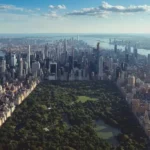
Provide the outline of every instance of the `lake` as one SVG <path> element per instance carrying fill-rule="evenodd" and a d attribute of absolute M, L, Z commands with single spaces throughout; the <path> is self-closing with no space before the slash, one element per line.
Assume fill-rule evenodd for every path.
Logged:
<path fill-rule="evenodd" d="M 116 138 L 114 137 L 121 133 L 121 131 L 120 131 L 116 128 L 110 126 L 103 121 L 103 120 L 100 119 L 96 121 L 96 128 L 95 128 L 97 133 L 99 137 L 106 140 L 110 143 L 114 145 L 118 145 L 118 142 Z"/>

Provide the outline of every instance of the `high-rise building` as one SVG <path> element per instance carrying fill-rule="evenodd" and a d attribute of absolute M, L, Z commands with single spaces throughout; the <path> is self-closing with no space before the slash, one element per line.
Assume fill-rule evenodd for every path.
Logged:
<path fill-rule="evenodd" d="M 37 74 L 40 69 L 40 64 L 37 60 L 36 62 L 33 62 L 32 65 L 32 72 L 33 74 Z"/>
<path fill-rule="evenodd" d="M 122 68 L 118 67 L 116 69 L 116 77 L 115 78 L 117 82 L 118 78 L 120 78 L 121 74 L 121 69 Z"/>
<path fill-rule="evenodd" d="M 4 58 L 2 61 L 2 72 L 4 73 L 6 70 L 6 60 Z"/>
<path fill-rule="evenodd" d="M 11 65 L 11 52 L 8 52 L 6 55 L 6 65 L 7 63 L 10 67 Z"/>
<path fill-rule="evenodd" d="M 125 61 L 128 65 L 129 61 L 129 54 L 125 54 Z"/>
<path fill-rule="evenodd" d="M 135 76 L 130 76 L 129 74 L 128 79 L 128 83 L 129 85 L 134 87 L 135 86 L 135 82 L 136 82 Z"/>
<path fill-rule="evenodd" d="M 98 41 L 97 45 L 97 49 L 99 52 L 100 48 L 100 43 Z"/>
<path fill-rule="evenodd" d="M 110 72 L 114 71 L 113 70 L 113 58 L 109 58 L 108 67 Z"/>
<path fill-rule="evenodd" d="M 49 80 L 57 80 L 57 63 L 55 62 L 50 62 L 50 73 Z"/>
<path fill-rule="evenodd" d="M 6 69 L 6 61 L 3 56 L 2 58 L 1 56 L 0 61 L 0 73 L 5 73 Z"/>
<path fill-rule="evenodd" d="M 28 64 L 28 68 L 30 68 L 30 53 L 31 53 L 30 49 L 30 45 L 29 45 L 27 58 Z"/>
<path fill-rule="evenodd" d="M 72 81 L 75 79 L 74 76 L 74 71 L 72 69 L 70 75 L 69 80 Z"/>
<path fill-rule="evenodd" d="M 73 67 L 73 57 L 71 56 L 68 57 L 69 68 L 69 72 L 71 72 L 71 70 Z"/>
<path fill-rule="evenodd" d="M 29 70 L 28 65 L 28 64 L 25 60 L 24 65 L 24 75 L 27 75 Z"/>
<path fill-rule="evenodd" d="M 133 53 L 134 53 L 134 57 L 137 58 L 138 56 L 138 51 L 136 45 L 135 45 Z"/>
<path fill-rule="evenodd" d="M 128 54 L 128 49 L 126 45 L 125 48 L 125 54 Z"/>
<path fill-rule="evenodd" d="M 48 45 L 49 44 L 45 45 L 44 54 L 45 52 L 45 58 L 49 57 L 48 56 Z"/>
<path fill-rule="evenodd" d="M 11 54 L 11 66 L 14 67 L 16 66 L 17 62 L 16 54 L 12 53 L 14 54 Z"/>
<path fill-rule="evenodd" d="M 150 54 L 148 54 L 148 65 L 150 68 Z"/>
<path fill-rule="evenodd" d="M 11 71 L 11 76 L 14 80 L 16 76 L 16 70 L 13 68 Z"/>
<path fill-rule="evenodd" d="M 130 55 L 131 51 L 131 43 L 129 41 L 128 46 L 128 52 Z"/>
<path fill-rule="evenodd" d="M 120 82 L 123 83 L 124 83 L 125 79 L 125 73 L 126 72 L 122 71 L 120 77 Z"/>
<path fill-rule="evenodd" d="M 23 62 L 22 58 L 20 58 L 19 63 L 19 77 L 22 77 L 23 75 Z"/>
<path fill-rule="evenodd" d="M 99 60 L 99 64 L 98 67 L 99 65 L 98 70 L 99 68 L 98 72 L 98 76 L 100 80 L 103 80 L 103 65 L 104 61 L 103 56 L 100 56 Z"/>
<path fill-rule="evenodd" d="M 114 52 L 117 53 L 117 44 L 115 42 L 114 48 Z"/>
<path fill-rule="evenodd" d="M 83 70 L 79 69 L 79 80 L 82 80 L 82 71 Z"/>
<path fill-rule="evenodd" d="M 67 51 L 67 40 L 65 38 L 64 43 L 64 51 Z"/>
<path fill-rule="evenodd" d="M 74 70 L 74 47 L 72 45 L 72 58 L 73 64 L 72 62 L 72 67 Z"/>
<path fill-rule="evenodd" d="M 45 57 L 45 52 L 46 51 L 42 50 L 42 58 L 44 61 Z"/>
<path fill-rule="evenodd" d="M 121 69 L 122 71 L 126 71 L 127 69 L 127 63 L 122 62 L 121 65 Z"/>

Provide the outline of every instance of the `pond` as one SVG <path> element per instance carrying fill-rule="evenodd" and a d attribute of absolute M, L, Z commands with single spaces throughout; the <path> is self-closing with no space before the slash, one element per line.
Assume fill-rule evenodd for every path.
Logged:
<path fill-rule="evenodd" d="M 116 138 L 114 137 L 121 133 L 121 131 L 115 128 L 108 125 L 102 120 L 101 121 L 100 119 L 96 121 L 96 128 L 95 128 L 97 132 L 99 137 L 106 140 L 110 143 L 114 145 L 118 145 L 119 144 Z"/>

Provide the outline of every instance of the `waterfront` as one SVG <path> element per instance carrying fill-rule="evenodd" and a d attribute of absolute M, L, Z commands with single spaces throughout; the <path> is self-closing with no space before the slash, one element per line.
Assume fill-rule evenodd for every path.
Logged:
<path fill-rule="evenodd" d="M 90 45 L 94 47 L 96 46 L 97 42 L 100 42 L 100 45 L 102 49 L 109 50 L 113 50 L 114 49 L 114 45 L 110 44 L 109 43 L 109 38 L 100 38 L 96 37 L 98 38 L 94 37 L 90 37 L 86 36 L 88 37 L 83 36 L 83 38 L 81 35 L 80 39 L 86 42 Z M 150 55 L 150 50 L 142 49 L 138 49 L 138 53 L 142 55 L 146 55 L 146 57 L 149 53 Z M 118 45 L 118 49 L 122 50 L 123 52 L 125 50 L 125 46 L 122 46 Z M 131 52 L 133 50 L 132 46 L 131 48 Z"/>
<path fill-rule="evenodd" d="M 79 40 L 82 40 L 88 44 L 92 47 L 96 47 L 98 41 L 99 43 L 100 41 L 100 46 L 102 49 L 109 50 L 113 50 L 115 45 L 109 44 L 109 38 L 114 39 L 126 39 L 131 40 L 129 39 L 135 38 L 135 39 L 139 37 L 144 39 L 145 38 L 149 39 L 150 37 L 150 35 L 140 34 L 141 35 L 123 34 L 81 34 L 80 33 L 78 37 L 77 35 L 79 34 L 66 34 L 59 33 L 57 34 L 0 34 L 0 38 L 23 38 L 39 40 L 40 39 L 44 39 L 50 43 L 56 40 L 64 39 L 68 39 L 72 38 L 76 39 L 79 38 Z M 146 49 L 139 49 L 138 47 L 138 52 L 139 54 L 147 56 L 149 53 L 150 55 L 150 50 Z M 123 51 L 125 50 L 125 46 L 122 46 L 118 45 L 118 49 L 121 49 Z M 132 46 L 131 48 L 131 52 L 133 50 Z"/>

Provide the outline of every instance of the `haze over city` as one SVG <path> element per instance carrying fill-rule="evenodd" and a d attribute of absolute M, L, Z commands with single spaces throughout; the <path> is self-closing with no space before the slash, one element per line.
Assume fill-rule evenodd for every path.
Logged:
<path fill-rule="evenodd" d="M 97 0 L 43 0 L 27 0 L 23 1 L 17 0 L 0 0 L 0 33 L 150 33 L 150 0 L 125 0 L 127 1 L 121 0 L 122 1 L 110 0 L 105 1 Z"/>

